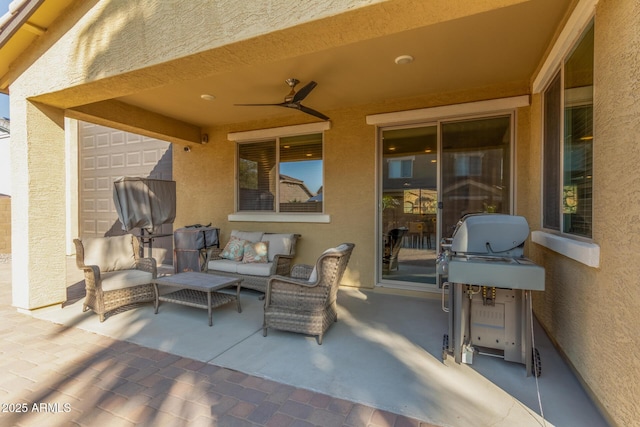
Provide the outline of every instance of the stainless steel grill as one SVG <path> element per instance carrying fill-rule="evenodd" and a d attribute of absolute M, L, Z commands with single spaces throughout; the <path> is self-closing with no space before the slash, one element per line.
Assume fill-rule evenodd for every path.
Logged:
<path fill-rule="evenodd" d="M 451 239 L 444 243 L 437 261 L 437 268 L 443 288 L 443 310 L 449 314 L 449 330 L 443 341 L 443 360 L 452 353 L 457 363 L 472 363 L 475 354 L 483 354 L 501 357 L 508 361 L 525 364 L 527 374 L 541 375 L 539 352 L 532 347 L 531 325 L 532 319 L 530 307 L 532 290 L 544 291 L 545 269 L 523 256 L 523 246 L 529 234 L 528 223 L 524 217 L 499 214 L 472 214 L 464 217 L 459 221 Z"/>

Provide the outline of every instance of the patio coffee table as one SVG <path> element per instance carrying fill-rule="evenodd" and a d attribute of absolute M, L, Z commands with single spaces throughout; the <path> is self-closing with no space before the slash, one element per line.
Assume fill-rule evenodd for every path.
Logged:
<path fill-rule="evenodd" d="M 208 311 L 209 326 L 212 326 L 212 309 L 219 306 L 235 300 L 237 304 L 238 313 L 242 312 L 239 298 L 241 279 L 205 273 L 193 272 L 185 272 L 155 279 L 153 283 L 155 292 L 155 314 L 157 314 L 160 301 L 207 309 Z M 178 290 L 161 295 L 159 293 L 158 285 L 179 288 Z M 224 291 L 224 289 L 236 284 L 236 290 L 235 295 L 229 290 Z"/>

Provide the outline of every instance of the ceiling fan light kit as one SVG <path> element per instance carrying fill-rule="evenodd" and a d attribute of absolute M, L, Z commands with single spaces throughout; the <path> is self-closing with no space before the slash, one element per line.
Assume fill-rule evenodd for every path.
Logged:
<path fill-rule="evenodd" d="M 295 109 L 323 120 L 330 120 L 329 117 L 315 110 L 301 104 L 302 100 L 306 98 L 309 94 L 318 84 L 313 80 L 296 92 L 295 87 L 300 81 L 294 78 L 285 79 L 285 83 L 291 88 L 289 93 L 284 98 L 284 102 L 268 104 L 234 104 L 238 106 L 275 106 Z"/>

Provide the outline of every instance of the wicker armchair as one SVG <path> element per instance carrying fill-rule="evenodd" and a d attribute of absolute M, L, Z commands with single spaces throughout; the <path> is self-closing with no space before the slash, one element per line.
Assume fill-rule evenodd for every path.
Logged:
<path fill-rule="evenodd" d="M 74 239 L 76 250 L 76 264 L 78 268 L 84 271 L 86 295 L 83 305 L 83 312 L 91 309 L 100 316 L 100 321 L 104 322 L 106 314 L 120 308 L 134 304 L 154 301 L 155 297 L 152 281 L 157 277 L 156 261 L 151 258 L 139 258 L 139 240 L 130 234 L 122 236 L 79 239 Z"/>
<path fill-rule="evenodd" d="M 267 285 L 264 309 L 263 335 L 267 337 L 267 328 L 272 328 L 317 336 L 318 344 L 322 344 L 323 335 L 330 325 L 337 320 L 337 293 L 340 282 L 352 252 L 355 245 L 351 243 L 344 243 L 334 248 L 329 249 L 322 254 L 317 261 L 315 267 L 299 264 L 292 268 L 290 276 L 272 276 Z"/>

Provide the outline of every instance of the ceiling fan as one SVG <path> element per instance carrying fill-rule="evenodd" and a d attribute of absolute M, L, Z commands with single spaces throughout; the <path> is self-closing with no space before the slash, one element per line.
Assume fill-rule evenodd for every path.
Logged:
<path fill-rule="evenodd" d="M 329 120 L 329 117 L 317 111 L 307 107 L 301 104 L 302 100 L 306 98 L 309 94 L 318 84 L 313 80 L 296 92 L 295 87 L 300 81 L 294 78 L 285 79 L 286 84 L 291 88 L 290 92 L 286 95 L 283 103 L 259 104 L 234 104 L 240 106 L 276 106 L 296 109 L 324 120 Z"/>

